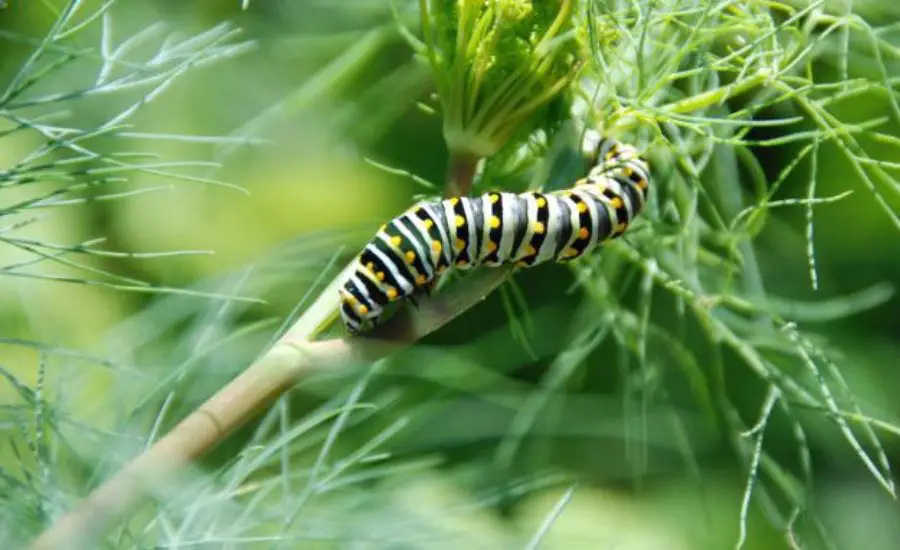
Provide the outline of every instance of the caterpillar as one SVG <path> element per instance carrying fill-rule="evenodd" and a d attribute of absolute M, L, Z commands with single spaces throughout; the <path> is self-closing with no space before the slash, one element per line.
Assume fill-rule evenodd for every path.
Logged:
<path fill-rule="evenodd" d="M 479 197 L 459 197 L 419 203 L 381 227 L 357 257 L 350 276 L 339 291 L 341 319 L 350 334 L 372 329 L 381 319 L 387 305 L 420 292 L 430 292 L 440 275 L 450 268 L 469 269 L 479 265 L 494 266 L 510 263 L 526 268 L 547 261 L 565 262 L 577 258 L 606 241 L 620 237 L 645 206 L 649 187 L 649 167 L 633 146 L 610 139 L 597 139 L 592 157 L 593 165 L 588 174 L 569 189 L 547 193 L 535 192 L 522 193 L 490 192 Z"/>

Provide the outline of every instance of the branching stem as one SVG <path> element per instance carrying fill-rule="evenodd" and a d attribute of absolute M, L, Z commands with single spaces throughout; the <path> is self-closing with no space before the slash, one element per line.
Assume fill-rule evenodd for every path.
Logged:
<path fill-rule="evenodd" d="M 175 487 L 182 470 L 207 453 L 301 380 L 318 372 L 367 365 L 421 339 L 476 304 L 505 280 L 511 270 L 503 268 L 481 271 L 440 293 L 420 298 L 417 308 L 403 308 L 391 321 L 362 337 L 349 337 L 320 341 L 308 341 L 310 321 L 300 318 L 286 334 L 246 370 L 184 419 L 143 454 L 134 459 L 94 491 L 76 508 L 63 515 L 31 545 L 30 550 L 95 548 L 94 541 L 149 498 L 164 496 L 164 489 Z M 451 155 L 445 189 L 447 197 L 469 193 L 479 157 L 467 155 Z"/>

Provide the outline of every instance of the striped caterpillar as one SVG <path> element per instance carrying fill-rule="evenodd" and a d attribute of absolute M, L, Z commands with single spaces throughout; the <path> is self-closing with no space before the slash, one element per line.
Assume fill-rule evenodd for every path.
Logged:
<path fill-rule="evenodd" d="M 649 168 L 634 147 L 611 139 L 599 139 L 595 149 L 593 166 L 586 177 L 577 181 L 573 188 L 548 193 L 532 192 L 521 193 L 491 192 L 478 197 L 462 197 L 422 202 L 382 226 L 358 256 L 352 274 L 339 292 L 341 302 L 340 313 L 348 332 L 357 333 L 373 328 L 383 316 L 385 306 L 419 292 L 429 292 L 441 274 L 451 267 L 466 269 L 479 265 L 496 266 L 507 263 L 527 267 L 551 260 L 558 262 L 573 260 L 600 244 L 622 235 L 632 221 L 644 208 L 649 186 Z"/>

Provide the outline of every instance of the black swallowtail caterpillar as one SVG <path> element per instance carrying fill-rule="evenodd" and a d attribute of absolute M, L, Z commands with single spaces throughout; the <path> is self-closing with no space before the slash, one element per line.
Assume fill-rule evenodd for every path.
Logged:
<path fill-rule="evenodd" d="M 497 266 L 508 262 L 527 267 L 551 260 L 558 262 L 573 260 L 598 245 L 623 234 L 631 222 L 644 209 L 649 185 L 649 168 L 633 146 L 610 139 L 600 139 L 595 150 L 594 164 L 586 177 L 577 181 L 573 188 L 548 193 L 532 192 L 521 193 L 491 192 L 478 197 L 463 197 L 419 203 L 381 227 L 359 255 L 351 275 L 339 292 L 341 301 L 340 313 L 344 324 L 352 334 L 372 328 L 379 322 L 387 305 L 421 291 L 428 292 L 447 268 L 469 269 L 478 265 Z"/>

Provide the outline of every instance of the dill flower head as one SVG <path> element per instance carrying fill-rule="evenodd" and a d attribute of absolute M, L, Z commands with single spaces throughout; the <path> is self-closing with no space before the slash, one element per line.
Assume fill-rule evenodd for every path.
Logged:
<path fill-rule="evenodd" d="M 525 131 L 535 125 L 550 103 L 560 96 L 574 77 L 582 55 L 581 48 L 573 30 L 573 0 L 419 0 L 425 41 L 423 52 L 432 68 L 444 114 L 444 137 L 451 152 L 479 157 L 493 156 L 516 131 Z"/>

